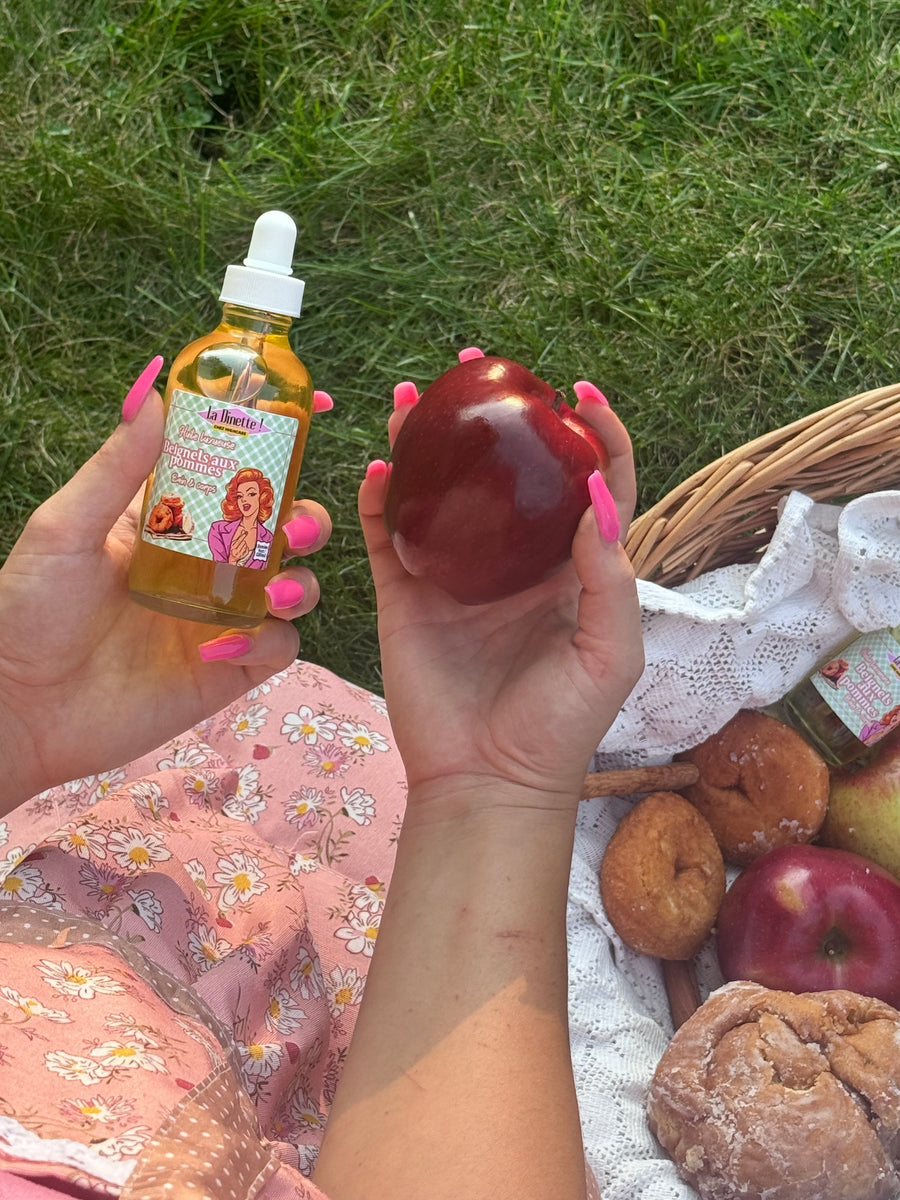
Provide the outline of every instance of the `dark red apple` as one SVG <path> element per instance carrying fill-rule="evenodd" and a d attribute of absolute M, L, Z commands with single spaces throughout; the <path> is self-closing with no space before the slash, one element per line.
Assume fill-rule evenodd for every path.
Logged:
<path fill-rule="evenodd" d="M 788 845 L 770 850 L 745 869 L 726 893 L 716 924 L 716 949 L 725 980 L 746 979 L 776 990 L 813 991 L 841 988 L 881 999 L 895 1007 L 900 1007 L 900 881 L 873 862 L 851 852 L 812 845 Z"/>
<path fill-rule="evenodd" d="M 518 593 L 546 579 L 569 559 L 574 532 L 588 504 L 587 476 L 608 465 L 608 454 L 597 433 L 565 404 L 553 387 L 513 360 L 489 356 L 473 358 L 455 365 L 427 387 L 404 422 L 392 451 L 392 468 L 385 508 L 385 522 L 397 553 L 407 572 L 426 577 L 463 604 L 481 604 Z"/>

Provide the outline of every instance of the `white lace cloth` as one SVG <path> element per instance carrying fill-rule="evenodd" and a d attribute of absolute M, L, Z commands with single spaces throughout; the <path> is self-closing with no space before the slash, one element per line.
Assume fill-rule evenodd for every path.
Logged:
<path fill-rule="evenodd" d="M 900 491 L 872 493 L 842 507 L 817 504 L 798 492 L 786 497 L 772 541 L 759 563 L 721 568 L 673 590 L 641 581 L 639 591 L 644 617 L 646 670 L 594 758 L 592 769 L 668 761 L 676 752 L 696 745 L 722 726 L 742 707 L 760 707 L 777 700 L 853 630 L 870 631 L 900 624 Z M 599 896 L 598 869 L 607 840 L 635 797 L 592 799 L 581 806 L 572 868 L 568 922 L 571 1038 L 587 1155 L 605 1200 L 692 1200 L 696 1193 L 684 1184 L 647 1129 L 643 1105 L 649 1081 L 673 1030 L 658 963 L 625 947 L 608 922 Z M 709 945 L 700 952 L 697 965 L 703 996 L 721 983 L 714 953 Z"/>

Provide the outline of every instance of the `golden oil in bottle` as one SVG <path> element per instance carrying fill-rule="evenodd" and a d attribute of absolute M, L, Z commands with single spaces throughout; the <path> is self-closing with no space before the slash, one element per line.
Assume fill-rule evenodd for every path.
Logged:
<path fill-rule="evenodd" d="M 308 371 L 291 349 L 288 336 L 292 321 L 300 313 L 304 284 L 290 270 L 297 228 L 287 214 L 275 211 L 262 214 L 255 224 L 248 257 L 227 269 L 220 298 L 224 306 L 218 327 L 182 350 L 172 365 L 165 392 L 166 425 L 161 455 L 147 483 L 129 577 L 131 596 L 145 606 L 174 616 L 239 628 L 257 626 L 267 615 L 265 586 L 280 569 L 285 540 L 280 528 L 290 516 L 313 405 L 313 386 Z"/>

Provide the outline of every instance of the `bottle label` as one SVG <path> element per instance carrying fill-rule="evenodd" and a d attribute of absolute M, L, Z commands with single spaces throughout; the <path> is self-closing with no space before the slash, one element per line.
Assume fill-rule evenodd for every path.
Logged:
<path fill-rule="evenodd" d="M 831 709 L 863 744 L 873 745 L 900 723 L 900 644 L 889 630 L 863 635 L 844 648 L 833 659 L 819 667 L 809 679 Z"/>
<path fill-rule="evenodd" d="M 190 556 L 253 569 L 263 569 L 268 562 L 298 426 L 295 418 L 237 405 L 218 404 L 205 397 L 177 389 L 172 394 L 165 426 L 163 448 L 156 470 L 141 539 Z"/>

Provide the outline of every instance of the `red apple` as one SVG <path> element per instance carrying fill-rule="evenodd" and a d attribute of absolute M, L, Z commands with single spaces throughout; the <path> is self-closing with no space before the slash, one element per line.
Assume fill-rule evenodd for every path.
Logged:
<path fill-rule="evenodd" d="M 410 574 L 426 577 L 463 604 L 481 604 L 512 595 L 541 582 L 569 560 L 575 529 L 588 504 L 587 478 L 595 469 L 608 466 L 608 453 L 596 432 L 567 406 L 553 387 L 516 362 L 491 356 L 473 358 L 455 365 L 427 387 L 403 424 L 392 451 L 392 470 L 385 507 L 386 525 L 399 558 Z"/>
<path fill-rule="evenodd" d="M 773 989 L 799 992 L 844 989 L 879 998 L 895 1007 L 900 1006 L 900 881 L 877 864 L 850 852 L 811 845 L 780 846 L 763 855 L 741 873 L 726 894 L 716 924 L 716 950 L 725 980 L 747 979 Z"/>

